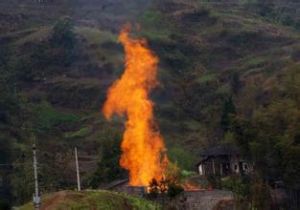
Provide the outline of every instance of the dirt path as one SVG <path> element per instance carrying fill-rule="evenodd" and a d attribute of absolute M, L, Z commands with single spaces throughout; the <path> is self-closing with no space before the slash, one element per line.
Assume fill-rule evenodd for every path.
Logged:
<path fill-rule="evenodd" d="M 56 193 L 49 199 L 42 204 L 41 210 L 52 210 L 56 209 L 57 206 L 64 201 L 67 195 L 67 192 L 66 191 L 63 191 Z"/>

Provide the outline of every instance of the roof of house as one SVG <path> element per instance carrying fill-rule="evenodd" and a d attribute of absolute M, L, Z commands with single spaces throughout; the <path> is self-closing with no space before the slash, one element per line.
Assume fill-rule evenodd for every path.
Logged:
<path fill-rule="evenodd" d="M 116 180 L 112 182 L 105 184 L 100 185 L 99 188 L 101 189 L 110 190 L 122 185 L 127 185 L 129 181 L 129 180 L 127 177 L 126 179 L 122 179 Z"/>
<path fill-rule="evenodd" d="M 239 149 L 235 146 L 227 144 L 225 145 L 220 145 L 208 148 L 209 149 L 204 150 L 201 154 L 202 157 L 216 156 L 225 155 L 236 155 L 240 154 L 240 153 Z"/>
<path fill-rule="evenodd" d="M 197 166 L 203 162 L 207 161 L 210 157 L 220 156 L 225 155 L 239 155 L 240 153 L 239 149 L 235 146 L 227 144 L 223 145 L 220 145 L 211 147 L 204 150 L 200 153 L 201 159 L 196 165 Z"/>

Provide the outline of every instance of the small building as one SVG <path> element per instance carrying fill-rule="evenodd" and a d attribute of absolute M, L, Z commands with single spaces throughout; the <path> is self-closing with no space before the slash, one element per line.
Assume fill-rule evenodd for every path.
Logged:
<path fill-rule="evenodd" d="M 201 159 L 197 165 L 198 173 L 201 175 L 216 175 L 225 176 L 233 174 L 247 174 L 251 172 L 253 167 L 250 163 L 243 159 L 238 148 L 231 145 L 220 145 L 218 146 L 212 147 L 205 150 L 201 153 Z"/>

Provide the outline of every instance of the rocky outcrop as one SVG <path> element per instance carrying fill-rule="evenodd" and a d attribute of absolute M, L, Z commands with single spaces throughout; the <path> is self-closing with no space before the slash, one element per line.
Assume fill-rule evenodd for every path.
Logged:
<path fill-rule="evenodd" d="M 218 190 L 201 190 L 197 191 L 186 191 L 181 195 L 174 200 L 175 201 L 170 202 L 171 207 L 167 207 L 170 209 L 183 210 L 233 210 L 234 208 L 234 200 L 233 193 L 230 191 Z"/>

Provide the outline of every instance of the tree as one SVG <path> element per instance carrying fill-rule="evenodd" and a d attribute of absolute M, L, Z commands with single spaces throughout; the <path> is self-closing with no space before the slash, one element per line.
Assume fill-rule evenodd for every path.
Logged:
<path fill-rule="evenodd" d="M 120 157 L 121 153 L 120 146 L 120 142 L 121 138 L 120 135 L 116 134 L 112 139 L 108 139 L 104 140 L 101 144 L 101 158 L 98 164 L 97 170 L 95 172 L 91 178 L 90 177 L 89 185 L 93 187 L 94 188 L 98 188 L 99 184 L 112 181 L 124 177 L 125 171 L 125 170 L 120 167 L 119 162 Z"/>
<path fill-rule="evenodd" d="M 242 83 L 241 83 L 239 74 L 236 71 L 232 76 L 230 82 L 231 89 L 234 95 L 238 94 L 238 93 L 240 90 L 242 86 Z"/>
<path fill-rule="evenodd" d="M 241 116 L 237 116 L 234 118 L 232 131 L 234 134 L 236 142 L 255 164 L 255 168 L 262 178 L 269 180 L 284 180 L 288 187 L 299 189 L 300 185 L 300 166 L 296 160 L 298 160 L 300 156 L 300 108 L 299 104 L 300 100 L 300 90 L 299 86 L 300 82 L 300 77 L 299 66 L 292 66 L 287 71 L 280 79 L 280 85 L 277 85 L 273 90 L 273 95 L 270 102 L 264 106 L 262 106 L 255 110 L 250 118 L 246 118 Z"/>
<path fill-rule="evenodd" d="M 57 64 L 62 64 L 67 67 L 71 65 L 74 59 L 75 54 L 76 36 L 74 32 L 74 28 L 72 20 L 68 17 L 66 17 L 61 19 L 54 25 L 52 35 L 49 40 L 50 41 L 50 45 L 53 49 L 54 55 L 56 59 Z"/>
<path fill-rule="evenodd" d="M 234 104 L 233 101 L 232 97 L 228 97 L 230 98 L 226 99 L 223 105 L 222 115 L 221 116 L 221 120 L 220 125 L 221 123 L 221 127 L 225 133 L 227 131 L 231 128 L 232 123 L 232 119 L 233 117 L 236 113 L 236 109 Z"/>
<path fill-rule="evenodd" d="M 75 44 L 76 39 L 75 37 L 75 33 L 73 32 L 74 28 L 73 22 L 72 22 L 71 18 L 67 17 L 65 17 L 61 19 L 54 25 L 52 35 L 50 39 L 50 43 L 55 47 L 62 47 L 69 50 L 73 49 Z"/>
<path fill-rule="evenodd" d="M 6 209 L 6 204 L 7 204 L 11 203 L 12 199 L 12 197 L 11 192 L 12 194 L 11 185 L 11 181 L 9 176 L 12 171 L 12 156 L 11 151 L 13 147 L 12 142 L 12 140 L 8 138 L 8 135 L 5 135 L 5 131 L 0 134 L 0 190 L 1 188 L 0 195 L 0 209 Z"/>

